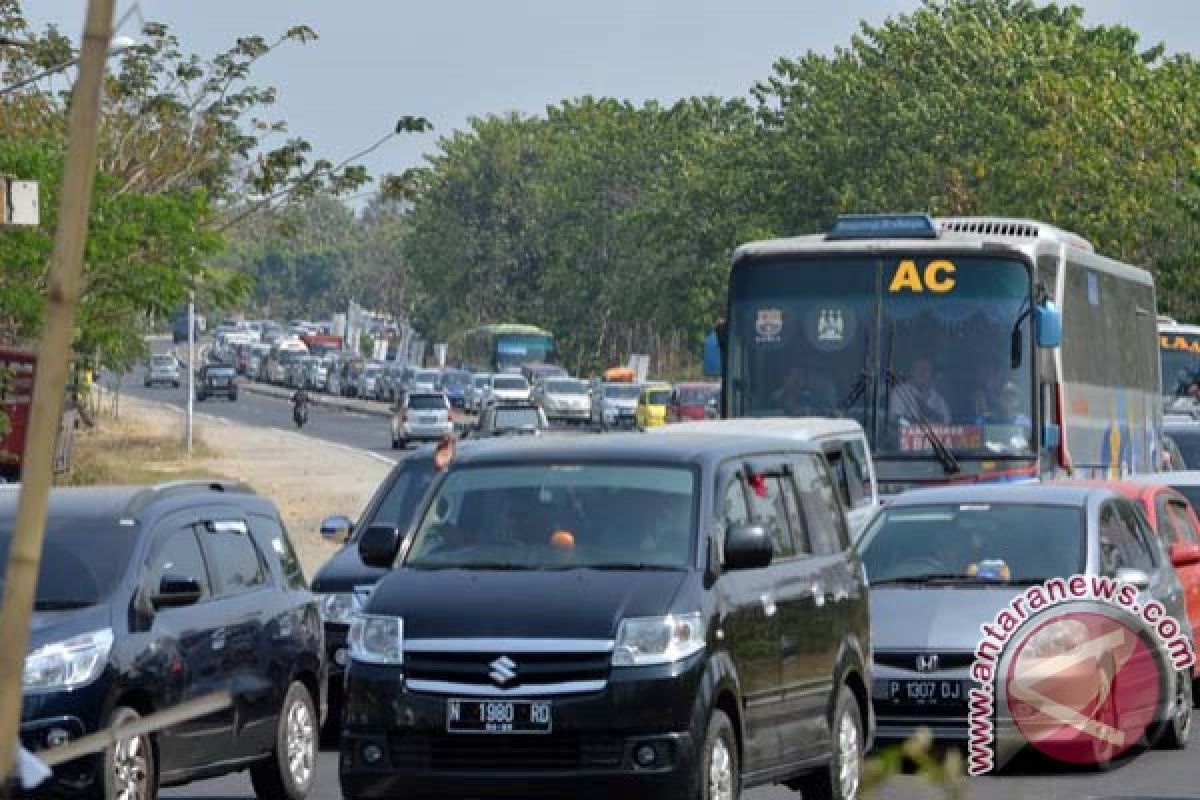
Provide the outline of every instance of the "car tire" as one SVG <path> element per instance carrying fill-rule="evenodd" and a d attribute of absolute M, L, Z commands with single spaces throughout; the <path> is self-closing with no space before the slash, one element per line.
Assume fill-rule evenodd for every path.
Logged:
<path fill-rule="evenodd" d="M 318 756 L 320 723 L 312 697 L 302 682 L 294 681 L 288 689 L 278 718 L 275 746 L 270 756 L 250 767 L 250 776 L 255 795 L 263 800 L 304 800 L 313 786 Z"/>
<path fill-rule="evenodd" d="M 728 717 L 722 710 L 714 710 L 709 722 L 699 762 L 700 770 L 698 777 L 698 800 L 737 800 L 741 789 L 739 755 L 736 734 Z"/>
<path fill-rule="evenodd" d="M 102 788 L 104 800 L 114 800 L 123 796 L 134 796 L 150 800 L 158 798 L 158 773 L 153 739 L 148 735 L 141 735 L 115 744 L 104 751 L 102 766 L 103 774 Z M 109 726 L 130 722 L 140 718 L 139 712 L 127 707 L 116 707 L 109 718 Z"/>
<path fill-rule="evenodd" d="M 1176 750 L 1185 750 L 1189 742 L 1192 728 L 1193 686 L 1189 669 L 1188 672 L 1177 674 L 1178 693 L 1176 699 L 1176 713 L 1165 725 L 1162 733 L 1156 745 L 1159 749 Z"/>
<path fill-rule="evenodd" d="M 865 736 L 861 710 L 853 693 L 844 685 L 840 692 L 831 725 L 833 749 L 829 764 L 813 772 L 785 782 L 788 788 L 801 792 L 803 800 L 851 800 L 858 796 L 861 782 Z"/>

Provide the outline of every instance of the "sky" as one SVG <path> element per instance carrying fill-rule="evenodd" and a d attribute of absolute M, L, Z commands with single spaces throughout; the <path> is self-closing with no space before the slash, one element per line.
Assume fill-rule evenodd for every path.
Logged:
<path fill-rule="evenodd" d="M 424 154 L 435 150 L 438 136 L 465 126 L 469 117 L 515 110 L 534 114 L 563 99 L 590 94 L 669 102 L 693 94 L 744 95 L 754 83 L 767 77 L 775 60 L 847 44 L 862 18 L 874 23 L 918 7 L 918 0 L 429 0 L 425 2 L 378 0 L 117 0 L 118 18 L 136 5 L 143 19 L 168 23 L 186 51 L 209 56 L 229 47 L 237 37 L 256 33 L 270 39 L 295 24 L 311 25 L 321 37 L 308 45 L 292 45 L 270 55 L 255 68 L 254 83 L 278 87 L 280 94 L 271 118 L 287 120 L 292 132 L 312 141 L 315 154 L 338 162 L 387 134 L 402 115 L 426 116 L 436 127 L 432 134 L 398 136 L 362 161 L 375 177 L 422 164 Z M 1147 45 L 1164 41 L 1169 52 L 1200 52 L 1200 26 L 1194 24 L 1200 0 L 1080 0 L 1089 23 L 1122 23 L 1139 32 Z M 52 23 L 78 41 L 87 0 L 22 0 L 24 10 L 36 30 Z M 135 15 L 118 33 L 135 36 L 140 26 Z"/>

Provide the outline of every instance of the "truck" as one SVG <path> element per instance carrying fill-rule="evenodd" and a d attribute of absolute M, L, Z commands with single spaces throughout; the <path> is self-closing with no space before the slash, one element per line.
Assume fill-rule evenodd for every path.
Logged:
<path fill-rule="evenodd" d="M 0 348 L 0 413 L 5 419 L 0 423 L 0 480 L 17 483 L 20 479 L 31 410 L 37 355 L 33 351 L 11 348 Z M 56 474 L 63 472 L 68 468 L 73 445 L 76 412 L 73 402 L 67 402 L 65 406 L 56 447 L 54 466 Z"/>
<path fill-rule="evenodd" d="M 308 333 L 299 337 L 308 349 L 309 355 L 322 356 L 334 352 L 340 352 L 343 348 L 343 336 L 317 333 Z"/>

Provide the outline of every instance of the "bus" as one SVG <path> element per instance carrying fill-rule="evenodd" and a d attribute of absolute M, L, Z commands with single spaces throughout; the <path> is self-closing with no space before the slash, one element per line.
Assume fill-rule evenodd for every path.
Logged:
<path fill-rule="evenodd" d="M 1157 470 L 1162 426 L 1154 283 L 1149 272 L 1099 255 L 1086 239 L 1042 222 L 999 218 L 933 218 L 925 214 L 841 215 L 829 233 L 745 244 L 733 255 L 725 320 L 706 342 L 705 370 L 722 375 L 721 415 L 728 417 L 814 416 L 851 417 L 863 425 L 871 443 L 880 480 L 889 495 L 916 486 L 963 482 L 1025 481 L 1056 476 L 1111 477 Z"/>
<path fill-rule="evenodd" d="M 1200 326 L 1180 323 L 1170 317 L 1158 316 L 1159 349 L 1161 361 L 1162 391 L 1164 402 L 1169 408 L 1181 408 L 1188 411 L 1200 405 L 1196 398 L 1189 395 L 1189 388 L 1200 381 Z"/>
<path fill-rule="evenodd" d="M 550 332 L 532 325 L 506 323 L 481 326 L 467 331 L 464 336 L 461 361 L 464 366 L 479 372 L 518 372 L 523 365 L 531 363 L 552 363 L 554 358 L 554 337 Z"/>

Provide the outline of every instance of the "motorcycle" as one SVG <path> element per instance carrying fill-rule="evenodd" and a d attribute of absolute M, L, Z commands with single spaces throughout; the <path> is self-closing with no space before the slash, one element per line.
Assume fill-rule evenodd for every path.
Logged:
<path fill-rule="evenodd" d="M 301 428 L 307 423 L 308 417 L 308 408 L 307 404 L 295 404 L 293 412 L 293 419 L 297 428 Z"/>

